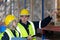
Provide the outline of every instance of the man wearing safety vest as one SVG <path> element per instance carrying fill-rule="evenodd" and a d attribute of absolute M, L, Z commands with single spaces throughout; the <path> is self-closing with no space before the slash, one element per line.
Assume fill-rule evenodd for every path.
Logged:
<path fill-rule="evenodd" d="M 35 35 L 35 29 L 34 24 L 30 21 L 28 21 L 28 20 L 30 16 L 29 11 L 26 9 L 22 9 L 20 12 L 20 19 L 19 23 L 18 23 L 16 28 L 20 34 L 20 37 L 23 38 L 27 38 L 29 40 L 29 39 L 32 40 L 36 40 L 36 37 L 31 37 Z"/>
<path fill-rule="evenodd" d="M 4 22 L 7 28 L 6 29 L 2 37 L 1 36 L 1 40 L 11 40 L 11 38 L 18 37 L 19 37 L 19 33 L 15 30 L 15 27 L 13 27 L 13 21 L 15 20 L 15 16 L 11 15 L 7 15 Z"/>

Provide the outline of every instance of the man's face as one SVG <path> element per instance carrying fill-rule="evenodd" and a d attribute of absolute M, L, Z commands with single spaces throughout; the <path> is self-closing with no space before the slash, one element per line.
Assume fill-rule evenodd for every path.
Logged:
<path fill-rule="evenodd" d="M 26 23 L 28 21 L 29 17 L 28 15 L 21 15 L 20 18 L 23 23 Z"/>
<path fill-rule="evenodd" d="M 10 23 L 8 26 L 8 28 L 12 29 L 10 30 L 15 30 L 15 29 L 17 26 L 16 27 L 17 23 L 16 25 L 17 22 L 15 20 L 11 22 Z"/>

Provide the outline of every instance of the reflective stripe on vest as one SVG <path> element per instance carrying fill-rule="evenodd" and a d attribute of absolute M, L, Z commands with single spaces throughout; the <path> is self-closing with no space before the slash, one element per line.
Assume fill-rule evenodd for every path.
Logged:
<path fill-rule="evenodd" d="M 14 36 L 10 29 L 8 29 L 7 27 L 6 32 L 8 35 L 10 39 L 9 40 L 11 40 L 11 38 L 15 37 Z"/>
<path fill-rule="evenodd" d="M 39 22 L 39 29 L 41 29 L 41 19 Z"/>
<path fill-rule="evenodd" d="M 34 24 L 30 21 L 29 20 L 30 25 L 29 26 L 29 32 L 31 36 L 35 35 L 35 29 Z"/>
<path fill-rule="evenodd" d="M 23 26 L 23 24 L 22 26 L 19 22 L 16 29 L 20 32 L 20 37 L 28 37 L 28 33 L 27 33 L 25 28 Z M 29 35 L 33 36 L 34 34 L 35 36 L 35 29 L 33 23 L 29 21 L 30 24 L 28 30 L 29 28 Z"/>
<path fill-rule="evenodd" d="M 15 32 L 17 38 L 18 36 L 19 38 L 19 34 L 17 30 L 15 30 L 16 34 Z"/>

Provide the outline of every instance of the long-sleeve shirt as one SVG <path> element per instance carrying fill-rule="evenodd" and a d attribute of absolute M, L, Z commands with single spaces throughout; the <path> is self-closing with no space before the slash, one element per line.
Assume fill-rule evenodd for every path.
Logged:
<path fill-rule="evenodd" d="M 47 26 L 52 19 L 53 18 L 49 16 L 43 19 L 44 20 L 37 21 L 33 21 L 35 27 L 36 33 L 37 35 L 37 28 L 41 29 L 42 28 Z M 40 24 L 40 22 L 41 22 L 41 23 Z"/>
<path fill-rule="evenodd" d="M 41 21 L 41 28 L 46 27 L 49 23 L 51 21 L 52 17 L 49 16 L 47 17 Z"/>

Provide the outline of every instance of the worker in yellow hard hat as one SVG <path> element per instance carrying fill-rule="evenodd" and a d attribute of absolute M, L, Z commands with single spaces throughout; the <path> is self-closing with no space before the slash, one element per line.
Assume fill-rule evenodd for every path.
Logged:
<path fill-rule="evenodd" d="M 16 31 L 14 26 L 15 16 L 11 15 L 7 15 L 4 21 L 4 22 L 7 27 L 1 39 L 2 40 L 10 40 L 15 37 L 19 37 L 19 33 Z"/>
<path fill-rule="evenodd" d="M 12 22 L 15 18 L 15 16 L 9 15 L 5 18 L 5 22 L 4 20 L 6 26 L 10 24 L 10 22 Z"/>
<path fill-rule="evenodd" d="M 22 9 L 20 12 L 20 16 L 23 15 L 30 15 L 28 10 L 26 9 Z"/>
<path fill-rule="evenodd" d="M 20 34 L 21 39 L 22 38 L 26 38 L 32 40 L 36 40 L 36 37 L 31 37 L 35 35 L 35 29 L 34 24 L 30 21 L 28 21 L 28 20 L 30 16 L 29 10 L 25 9 L 22 9 L 20 12 L 20 19 L 19 23 L 18 23 L 16 28 Z"/>

